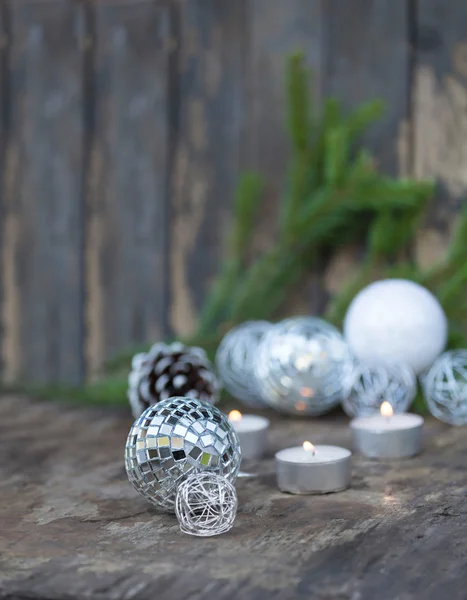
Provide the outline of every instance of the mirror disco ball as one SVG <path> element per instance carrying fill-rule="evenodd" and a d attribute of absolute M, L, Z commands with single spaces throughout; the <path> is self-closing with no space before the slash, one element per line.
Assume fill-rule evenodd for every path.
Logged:
<path fill-rule="evenodd" d="M 157 507 L 173 512 L 178 485 L 189 475 L 203 471 L 220 475 L 232 482 L 236 479 L 241 464 L 241 453 L 237 434 L 227 418 L 215 407 L 207 402 L 185 397 L 174 397 L 150 407 L 135 421 L 128 435 L 125 451 L 125 465 L 129 481 L 142 496 Z"/>
<path fill-rule="evenodd" d="M 330 324 L 316 317 L 300 317 L 285 320 L 271 328 L 265 335 L 258 347 L 258 354 L 255 363 L 255 373 L 258 387 L 265 402 L 281 412 L 302 416 L 316 416 L 327 412 L 339 404 L 343 396 L 344 381 L 348 371 L 353 366 L 353 359 L 343 338 L 337 329 Z"/>

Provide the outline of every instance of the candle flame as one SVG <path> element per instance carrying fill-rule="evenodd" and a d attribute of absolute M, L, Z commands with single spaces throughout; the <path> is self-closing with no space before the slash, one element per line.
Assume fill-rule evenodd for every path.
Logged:
<path fill-rule="evenodd" d="M 381 405 L 380 410 L 382 416 L 387 417 L 391 417 L 393 414 L 393 409 L 391 405 L 388 401 L 384 401 Z"/>
<path fill-rule="evenodd" d="M 230 421 L 240 421 L 242 418 L 242 414 L 240 411 L 236 410 L 232 410 L 229 414 L 228 417 Z"/>
<path fill-rule="evenodd" d="M 310 442 L 309 441 L 305 441 L 302 446 L 305 451 L 310 451 L 314 454 L 316 453 L 316 449 L 314 445 Z"/>

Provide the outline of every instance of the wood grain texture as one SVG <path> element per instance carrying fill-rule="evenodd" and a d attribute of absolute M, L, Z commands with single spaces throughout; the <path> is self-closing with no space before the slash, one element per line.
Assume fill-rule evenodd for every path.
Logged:
<path fill-rule="evenodd" d="M 93 375 L 106 358 L 133 345 L 191 331 L 221 261 L 239 173 L 247 168 L 261 173 L 268 184 L 254 242 L 257 255 L 268 248 L 275 233 L 277 209 L 285 181 L 289 144 L 286 128 L 284 73 L 286 55 L 300 49 L 314 73 L 314 94 L 318 105 L 326 95 L 336 95 L 348 109 L 377 96 L 386 101 L 386 117 L 364 138 L 385 172 L 437 178 L 440 190 L 416 243 L 417 260 L 426 267 L 437 261 L 445 249 L 459 208 L 467 192 L 467 15 L 463 0 L 426 0 L 92 0 L 0 0 L 0 265 L 2 379 L 26 378 L 31 382 L 79 382 L 86 372 Z M 358 249 L 345 247 L 323 273 L 310 275 L 287 305 L 286 313 L 320 313 L 330 295 L 339 291 L 358 260 Z"/>
<path fill-rule="evenodd" d="M 175 158 L 171 189 L 171 296 L 170 319 L 173 330 L 178 334 L 188 334 L 193 330 L 198 312 L 214 275 L 218 269 L 224 246 L 224 239 L 239 171 L 240 138 L 244 122 L 244 63 L 246 59 L 245 36 L 245 0 L 181 0 L 177 3 L 179 24 L 178 75 L 178 92 L 177 121 L 174 131 Z"/>
<path fill-rule="evenodd" d="M 254 250 L 257 254 L 269 248 L 276 233 L 281 198 L 286 185 L 290 155 L 290 138 L 287 130 L 286 59 L 292 53 L 302 51 L 306 65 L 311 71 L 310 96 L 315 104 L 314 109 L 319 112 L 322 99 L 323 48 L 325 32 L 322 0 L 249 0 L 248 5 L 248 60 L 246 64 L 246 90 L 245 107 L 246 121 L 242 138 L 242 168 L 257 171 L 264 179 L 266 185 L 263 203 L 254 238 Z M 310 275 L 290 301 L 288 305 L 288 314 L 318 312 L 322 311 L 324 298 L 320 275 Z"/>
<path fill-rule="evenodd" d="M 123 471 L 122 450 L 130 423 L 129 415 L 109 410 L 70 409 L 55 403 L 34 403 L 18 397 L 0 398 L 0 599 L 81 600 L 85 598 L 104 600 L 203 600 L 264 600 L 440 600 L 464 600 L 467 575 L 465 544 L 467 533 L 467 475 L 465 469 L 467 439 L 463 428 L 451 428 L 429 418 L 424 429 L 424 452 L 413 460 L 378 462 L 354 455 L 351 488 L 345 492 L 321 496 L 296 496 L 279 493 L 275 484 L 273 453 L 309 437 L 310 421 L 272 417 L 271 451 L 263 462 L 247 466 L 256 477 L 237 479 L 239 511 L 231 532 L 214 538 L 196 538 L 180 533 L 175 516 L 155 512 L 130 486 Z M 330 416 L 312 421 L 314 441 L 348 446 L 350 442 L 347 418 Z"/>
<path fill-rule="evenodd" d="M 448 243 L 456 212 L 467 193 L 467 14 L 464 2 L 457 0 L 450 2 L 448 11 L 444 2 L 433 0 L 422 0 L 416 4 L 417 9 L 414 15 L 415 45 L 415 65 L 413 83 L 414 172 L 417 177 L 436 178 L 440 184 L 436 200 L 432 206 L 425 230 L 418 236 L 418 260 L 427 266 L 436 262 L 442 255 Z"/>
<path fill-rule="evenodd" d="M 9 137 L 6 151 L 3 254 L 3 339 L 4 375 L 6 379 L 26 378 L 31 382 L 41 383 L 62 380 L 72 383 L 80 380 L 83 373 L 83 320 L 82 227 L 83 207 L 81 195 L 82 169 L 82 55 L 80 49 L 80 9 L 77 4 L 55 0 L 46 1 L 15 0 L 8 3 L 11 36 L 9 54 Z"/>
<path fill-rule="evenodd" d="M 313 84 L 310 89 L 318 106 L 321 99 L 322 48 L 323 42 L 322 4 L 320 0 L 293 0 L 286 2 L 279 0 L 251 0 L 248 4 L 248 59 L 246 67 L 247 93 L 245 104 L 246 125 L 244 129 L 242 153 L 242 167 L 257 171 L 264 177 L 267 187 L 267 212 L 274 212 L 273 206 L 278 204 L 286 181 L 288 160 L 290 155 L 290 143 L 287 127 L 287 106 L 285 74 L 287 57 L 292 53 L 299 51 L 303 53 L 306 65 L 312 70 Z M 268 239 L 272 235 L 269 230 Z"/>
<path fill-rule="evenodd" d="M 0 1 L 0 264 L 2 269 L 6 268 L 3 259 L 4 221 L 4 214 L 3 210 L 4 202 L 4 187 L 5 157 L 7 141 L 9 119 L 8 90 L 8 84 L 9 80 L 8 75 L 9 55 L 8 36 L 8 24 L 7 11 L 5 3 Z M 4 278 L 0 276 L 0 315 L 3 305 L 3 292 Z M 4 373 L 4 367 L 3 363 L 4 359 L 2 351 L 0 354 L 0 373 Z M 3 327 L 0 327 L 0 349 L 3 336 Z"/>
<path fill-rule="evenodd" d="M 166 335 L 167 293 L 167 245 L 168 49 L 167 7 L 153 0 L 128 0 L 124 2 L 94 2 L 94 46 L 93 101 L 95 109 L 88 206 L 86 261 L 88 298 L 87 307 L 87 334 L 86 353 L 91 373 L 106 358 L 118 351 L 140 343 L 158 340 Z"/>
<path fill-rule="evenodd" d="M 410 61 L 409 50 L 409 14 L 407 1 L 377 0 L 357 0 L 350 2 L 343 0 L 326 0 L 324 21 L 327 32 L 325 55 L 326 60 L 323 72 L 325 94 L 337 97 L 347 109 L 355 108 L 363 102 L 377 98 L 384 100 L 386 108 L 385 117 L 368 132 L 365 142 L 375 154 L 382 170 L 396 175 L 399 171 L 406 172 L 410 153 L 408 134 Z"/>

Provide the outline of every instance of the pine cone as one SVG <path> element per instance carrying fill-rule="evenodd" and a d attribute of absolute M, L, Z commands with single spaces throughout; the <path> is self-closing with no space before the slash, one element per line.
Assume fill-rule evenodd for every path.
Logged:
<path fill-rule="evenodd" d="M 134 417 L 138 418 L 146 408 L 161 401 L 174 396 L 184 396 L 203 400 L 213 404 L 217 403 L 219 391 L 219 383 L 212 370 L 212 366 L 204 351 L 200 348 L 186 346 L 181 343 L 175 342 L 169 345 L 161 343 L 156 344 L 146 353 L 141 353 L 134 356 L 132 362 L 132 369 L 128 381 L 129 386 L 128 397 Z"/>

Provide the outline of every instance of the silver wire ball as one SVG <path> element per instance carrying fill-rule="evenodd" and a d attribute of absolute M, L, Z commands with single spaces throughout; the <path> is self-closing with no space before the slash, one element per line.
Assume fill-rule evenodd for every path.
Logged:
<path fill-rule="evenodd" d="M 188 475 L 203 471 L 223 476 L 233 482 L 239 471 L 241 460 L 241 452 L 237 435 L 229 420 L 216 407 L 206 402 L 186 397 L 175 397 L 161 402 L 148 408 L 134 423 L 128 435 L 125 451 L 125 466 L 129 480 L 138 492 L 150 502 L 160 508 L 173 512 L 177 487 Z"/>
<path fill-rule="evenodd" d="M 231 395 L 237 398 L 246 406 L 255 407 L 266 406 L 258 390 L 253 370 L 253 364 L 256 359 L 256 354 L 258 345 L 266 333 L 272 326 L 268 321 L 249 321 L 232 328 L 223 338 L 216 354 L 216 367 L 224 386 Z"/>
<path fill-rule="evenodd" d="M 345 390 L 342 405 L 346 414 L 352 417 L 368 416 L 379 413 L 381 405 L 385 400 L 390 403 L 395 413 L 401 413 L 406 412 L 415 397 L 417 389 L 415 375 L 411 368 L 405 365 L 377 365 L 362 363 L 356 363 L 345 380 Z"/>
<path fill-rule="evenodd" d="M 190 476 L 180 484 L 177 493 L 175 505 L 175 511 L 182 532 L 192 535 L 206 537 L 224 533 L 231 529 L 236 516 L 238 503 L 236 491 L 234 487 L 228 480 L 221 476 L 208 473 L 198 473 Z"/>
<path fill-rule="evenodd" d="M 431 414 L 442 421 L 452 425 L 467 425 L 467 349 L 444 352 L 434 363 L 422 380 L 424 395 Z"/>
<path fill-rule="evenodd" d="M 281 412 L 303 416 L 314 416 L 326 413 L 341 402 L 343 393 L 344 377 L 353 364 L 353 360 L 342 336 L 336 328 L 321 319 L 313 317 L 300 317 L 285 320 L 274 326 L 266 333 L 258 347 L 257 358 L 254 365 L 258 388 L 264 401 Z"/>

